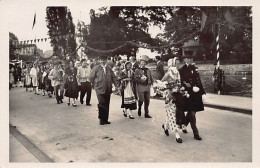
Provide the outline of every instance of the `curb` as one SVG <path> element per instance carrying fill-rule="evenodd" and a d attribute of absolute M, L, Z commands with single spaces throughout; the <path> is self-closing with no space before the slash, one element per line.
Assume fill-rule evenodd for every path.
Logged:
<path fill-rule="evenodd" d="M 17 127 L 9 123 L 9 130 L 10 134 L 12 134 L 25 148 L 41 162 L 44 163 L 52 163 L 55 161 L 52 159 L 48 156 L 42 151 L 34 144 L 25 136 L 19 131 L 15 128 Z"/>
<path fill-rule="evenodd" d="M 218 109 L 223 110 L 227 110 L 233 112 L 241 113 L 245 114 L 252 115 L 252 110 L 247 109 L 243 109 L 239 108 L 231 107 L 224 106 L 211 104 L 204 103 L 205 108 L 206 107 Z M 151 99 L 164 100 L 163 98 L 151 97 Z"/>

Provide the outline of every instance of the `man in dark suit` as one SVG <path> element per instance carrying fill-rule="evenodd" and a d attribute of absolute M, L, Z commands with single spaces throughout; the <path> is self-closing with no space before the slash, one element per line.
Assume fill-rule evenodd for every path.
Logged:
<path fill-rule="evenodd" d="M 99 104 L 98 105 L 99 114 L 98 117 L 100 121 L 100 125 L 108 124 L 112 123 L 108 121 L 109 115 L 109 110 L 110 98 L 112 91 L 112 83 L 114 83 L 117 89 L 118 87 L 117 79 L 114 73 L 110 67 L 106 65 L 107 61 L 107 58 L 105 57 L 100 57 L 99 61 L 100 63 L 101 64 L 94 66 L 90 74 L 89 81 L 91 82 L 95 89 Z"/>
<path fill-rule="evenodd" d="M 156 56 L 155 58 L 157 62 L 156 70 L 155 74 L 155 78 L 158 80 L 161 80 L 163 77 L 165 73 L 164 69 L 164 65 L 162 61 L 161 62 L 161 57 L 160 56 Z"/>
<path fill-rule="evenodd" d="M 185 97 L 184 95 L 184 104 L 183 111 L 187 111 L 187 113 L 185 117 L 186 127 L 190 122 L 194 135 L 194 139 L 199 140 L 203 139 L 199 136 L 199 132 L 198 129 L 196 125 L 196 115 L 195 117 L 196 112 L 203 111 L 204 109 L 204 105 L 202 99 L 202 95 L 206 94 L 202 85 L 198 71 L 198 68 L 192 64 L 193 59 L 192 56 L 185 56 L 184 59 L 184 63 L 183 67 L 179 69 L 181 79 L 181 83 L 187 93 Z M 184 133 L 187 133 L 187 130 L 183 130 Z"/>
<path fill-rule="evenodd" d="M 149 111 L 150 95 L 150 88 L 153 82 L 153 78 L 152 77 L 151 72 L 147 67 L 146 69 L 146 65 L 149 59 L 149 57 L 145 55 L 143 55 L 140 62 L 140 68 L 138 69 L 136 69 L 134 77 L 135 81 L 137 85 L 138 101 L 138 115 L 141 116 L 141 111 L 142 105 L 144 102 L 145 118 L 153 118 L 149 115 Z"/>

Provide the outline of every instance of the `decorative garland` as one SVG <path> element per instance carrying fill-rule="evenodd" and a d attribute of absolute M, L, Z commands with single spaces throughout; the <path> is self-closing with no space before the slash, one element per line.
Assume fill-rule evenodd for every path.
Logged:
<path fill-rule="evenodd" d="M 141 48 L 150 49 L 161 49 L 166 48 L 182 43 L 186 41 L 199 32 L 199 30 L 195 32 L 176 42 L 173 42 L 169 44 L 161 46 L 153 46 L 141 44 L 136 43 L 138 42 L 130 41 L 111 42 L 89 42 L 92 43 L 120 43 L 124 42 L 124 44 L 120 45 L 120 46 L 113 49 L 107 50 L 103 50 L 95 49 L 91 47 L 84 43 L 78 46 L 78 47 L 73 53 L 77 51 L 80 47 L 84 47 L 92 51 L 100 53 L 111 53 L 115 52 L 128 45 L 130 45 Z M 17 42 L 19 41 L 13 41 L 13 44 L 17 46 L 18 45 L 21 47 L 30 45 L 29 42 L 43 42 L 43 40 L 47 41 L 47 39 L 54 39 L 56 40 L 61 39 L 65 39 L 79 37 L 83 37 L 83 35 L 79 34 L 71 34 L 69 35 L 61 35 L 50 38 L 45 38 L 32 40 L 28 40 Z M 144 37 L 147 38 L 149 37 Z M 145 38 L 140 38 L 143 39 Z"/>

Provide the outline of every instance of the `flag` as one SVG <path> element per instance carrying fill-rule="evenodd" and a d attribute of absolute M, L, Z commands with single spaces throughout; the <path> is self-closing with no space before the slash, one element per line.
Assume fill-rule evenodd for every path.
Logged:
<path fill-rule="evenodd" d="M 33 23 L 32 29 L 33 29 L 36 22 L 36 14 L 35 12 Z"/>
<path fill-rule="evenodd" d="M 201 24 L 200 32 L 201 31 L 204 29 L 207 18 L 207 14 L 206 16 L 205 12 L 202 11 L 202 15 Z"/>

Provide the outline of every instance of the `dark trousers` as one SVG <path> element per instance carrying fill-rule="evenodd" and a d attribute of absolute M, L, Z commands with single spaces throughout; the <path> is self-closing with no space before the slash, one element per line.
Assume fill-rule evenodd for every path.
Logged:
<path fill-rule="evenodd" d="M 87 92 L 86 100 L 86 104 L 89 104 L 91 99 L 92 88 L 91 87 L 91 83 L 87 81 L 88 82 L 81 82 L 80 91 L 80 102 L 83 102 L 84 97 Z"/>
<path fill-rule="evenodd" d="M 148 107 L 149 109 L 150 99 L 150 92 L 146 91 L 144 92 L 140 92 L 138 93 L 139 97 L 138 106 L 139 104 L 139 107 L 140 111 L 143 103 L 144 101 L 144 105 L 145 115 L 148 115 L 149 111 Z"/>
<path fill-rule="evenodd" d="M 98 118 L 104 122 L 107 122 L 109 117 L 109 110 L 110 98 L 111 94 L 99 94 L 97 95 L 98 101 L 98 109 L 99 111 Z"/>
<path fill-rule="evenodd" d="M 187 112 L 185 119 L 186 125 L 185 123 L 186 127 L 190 122 L 191 126 L 191 127 L 193 131 L 194 135 L 199 135 L 198 129 L 196 125 L 196 112 L 194 111 L 189 111 L 191 112 Z"/>
<path fill-rule="evenodd" d="M 64 85 L 56 85 L 58 86 L 54 86 L 54 91 L 57 102 L 58 101 L 63 99 L 64 89 Z M 59 91 L 60 89 L 60 93 L 59 95 Z"/>

